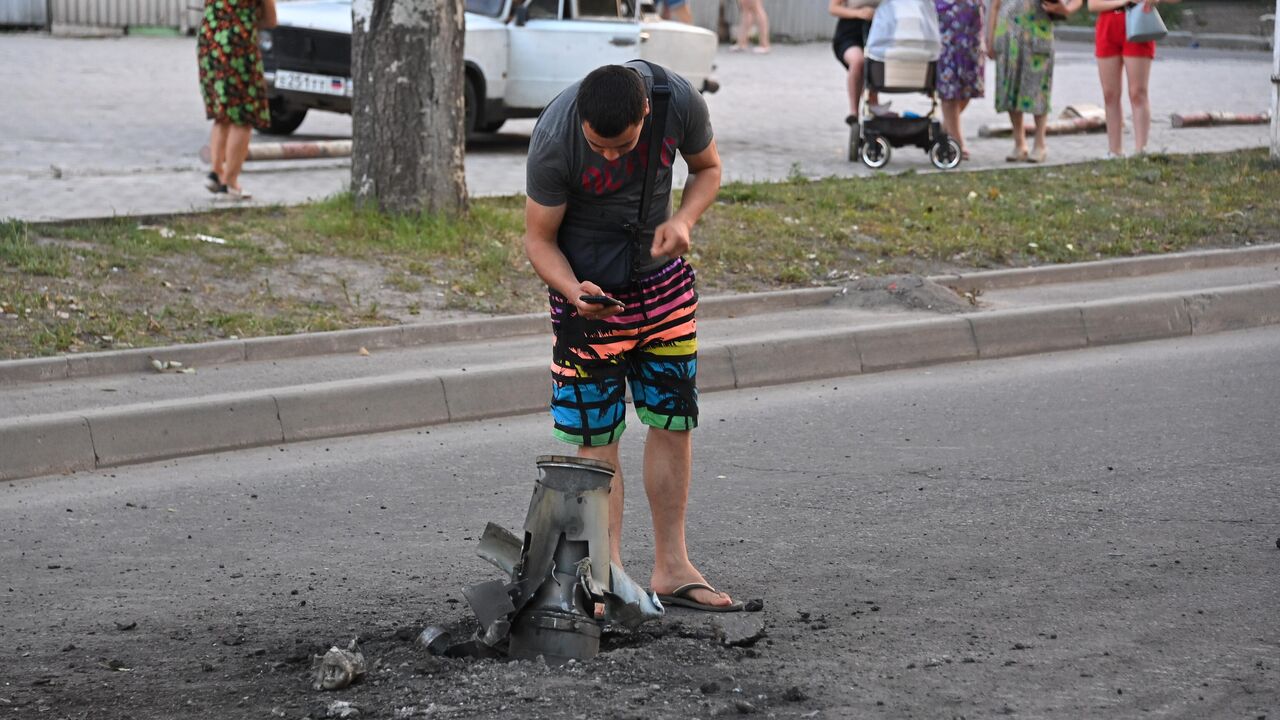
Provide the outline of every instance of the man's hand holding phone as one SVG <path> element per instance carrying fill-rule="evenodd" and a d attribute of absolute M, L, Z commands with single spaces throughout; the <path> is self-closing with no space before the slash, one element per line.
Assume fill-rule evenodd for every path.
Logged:
<path fill-rule="evenodd" d="M 575 305 L 580 316 L 592 319 L 604 319 L 622 312 L 625 308 L 625 304 L 613 297 L 606 295 L 600 287 L 590 282 L 581 282 L 575 297 Z"/>

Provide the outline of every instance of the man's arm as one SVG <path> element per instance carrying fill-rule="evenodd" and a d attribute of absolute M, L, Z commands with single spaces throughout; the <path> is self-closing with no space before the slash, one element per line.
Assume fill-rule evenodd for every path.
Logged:
<path fill-rule="evenodd" d="M 691 176 L 685 187 L 680 207 L 669 220 L 656 228 L 651 252 L 652 256 L 679 257 L 687 253 L 690 247 L 692 227 L 715 199 L 720 187 L 722 167 L 715 141 L 713 140 L 704 150 L 692 155 L 684 156 Z"/>
<path fill-rule="evenodd" d="M 583 295 L 604 295 L 603 290 L 593 282 L 578 280 L 558 244 L 557 233 L 566 213 L 566 205 L 544 206 L 531 199 L 526 199 L 526 232 L 524 238 L 524 245 L 527 257 L 540 278 L 553 290 L 564 296 L 576 306 L 578 314 L 584 317 L 595 319 L 605 318 L 621 312 L 622 308 L 585 303 L 578 299 Z"/>

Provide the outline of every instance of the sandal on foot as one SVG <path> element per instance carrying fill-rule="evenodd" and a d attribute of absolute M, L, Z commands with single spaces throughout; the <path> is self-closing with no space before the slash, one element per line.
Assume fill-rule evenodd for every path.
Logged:
<path fill-rule="evenodd" d="M 1047 158 L 1047 149 L 1043 148 L 1032 153 L 1024 158 L 1025 161 L 1029 163 L 1036 164 L 1044 163 Z"/>
<path fill-rule="evenodd" d="M 726 605 L 714 605 L 697 602 L 690 597 L 691 591 L 702 589 L 719 595 L 717 590 L 705 583 L 695 582 L 681 585 L 668 594 L 658 594 L 659 600 L 665 605 L 676 606 L 711 612 L 735 612 L 744 610 L 745 604 L 739 600 Z"/>
<path fill-rule="evenodd" d="M 1005 158 L 1007 162 L 1026 162 L 1028 159 L 1028 154 L 1026 150 L 1020 150 L 1010 154 Z"/>
<path fill-rule="evenodd" d="M 226 192 L 226 186 L 222 184 L 217 174 L 211 171 L 207 174 L 204 186 L 212 193 L 217 193 Z"/>

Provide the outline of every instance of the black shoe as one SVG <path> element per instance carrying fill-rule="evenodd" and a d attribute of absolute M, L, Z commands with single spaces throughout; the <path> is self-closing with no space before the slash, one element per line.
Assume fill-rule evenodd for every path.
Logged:
<path fill-rule="evenodd" d="M 850 114 L 845 119 L 845 124 L 852 126 L 856 126 L 859 121 L 857 115 Z"/>
<path fill-rule="evenodd" d="M 205 187 L 212 193 L 226 192 L 226 186 L 222 184 L 217 174 L 211 171 L 206 175 Z"/>

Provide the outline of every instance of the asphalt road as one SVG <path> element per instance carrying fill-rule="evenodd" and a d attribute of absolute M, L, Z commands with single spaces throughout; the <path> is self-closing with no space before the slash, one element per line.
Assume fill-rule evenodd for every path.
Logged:
<path fill-rule="evenodd" d="M 1280 420 L 1280 327 L 1250 331 L 707 395 L 697 441 L 690 527 L 693 556 L 713 582 L 743 597 L 764 597 L 769 640 L 732 666 L 738 681 L 796 684 L 808 699 L 770 711 L 779 717 L 1259 718 L 1280 712 L 1280 636 L 1274 610 L 1280 591 L 1280 495 L 1275 484 Z M 0 717 L 28 717 L 43 707 L 48 717 L 198 717 L 201 689 L 244 698 L 233 717 L 270 717 L 274 683 L 301 684 L 301 678 L 255 671 L 295 636 L 323 644 L 377 627 L 422 625 L 465 617 L 459 588 L 493 573 L 472 551 L 486 520 L 518 528 L 529 499 L 535 455 L 560 451 L 541 415 L 240 452 L 65 477 L 13 482 L 0 488 Z M 635 488 L 625 546 L 629 571 L 643 583 L 648 570 L 642 494 Z M 264 649 L 229 654 L 225 636 L 239 632 Z M 608 653 L 581 671 L 599 684 L 612 664 Z M 638 432 L 625 440 L 626 463 L 638 467 Z M 159 647 L 177 659 L 151 668 L 144 663 Z M 200 662 L 217 654 L 219 671 L 200 673 Z M 448 717 L 486 716 L 457 706 Z"/>

